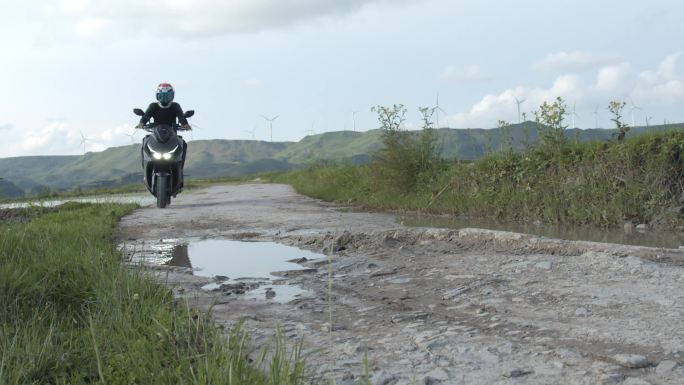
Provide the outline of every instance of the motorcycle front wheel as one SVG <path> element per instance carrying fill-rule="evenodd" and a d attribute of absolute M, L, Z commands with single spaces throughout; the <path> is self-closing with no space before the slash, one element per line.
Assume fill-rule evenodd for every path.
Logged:
<path fill-rule="evenodd" d="M 170 200 L 168 198 L 168 176 L 157 176 L 156 190 L 157 206 L 159 208 L 165 208 L 167 204 Z"/>

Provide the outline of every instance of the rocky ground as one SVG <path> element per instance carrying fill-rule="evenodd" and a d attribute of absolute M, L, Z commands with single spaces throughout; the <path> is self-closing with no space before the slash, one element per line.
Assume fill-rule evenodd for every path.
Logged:
<path fill-rule="evenodd" d="M 119 236 L 129 260 L 158 260 L 175 245 L 205 239 L 233 239 L 277 242 L 321 253 L 321 259 L 299 261 L 303 270 L 277 273 L 282 279 L 271 283 L 277 297 L 280 283 L 302 286 L 307 292 L 286 303 L 249 297 L 230 284 L 213 291 L 201 289 L 214 279 L 193 275 L 191 269 L 157 266 L 152 270 L 182 298 L 203 309 L 212 306 L 215 322 L 229 327 L 242 320 L 257 347 L 269 342 L 278 326 L 293 343 L 303 338 L 309 366 L 320 378 L 335 378 L 337 384 L 356 384 L 364 368 L 364 355 L 374 384 L 684 384 L 684 251 L 559 240 L 512 233 L 475 229 L 455 230 L 405 227 L 395 222 L 393 215 L 351 212 L 342 207 L 297 195 L 288 185 L 252 184 L 213 187 L 178 197 L 168 209 L 142 208 L 122 220 Z"/>

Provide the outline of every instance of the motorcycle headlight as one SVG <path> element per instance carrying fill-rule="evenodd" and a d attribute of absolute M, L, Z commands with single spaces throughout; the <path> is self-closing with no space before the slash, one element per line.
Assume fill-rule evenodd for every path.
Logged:
<path fill-rule="evenodd" d="M 178 146 L 177 146 L 172 150 L 169 152 L 164 153 L 156 152 L 148 143 L 148 148 L 151 152 L 152 156 L 155 160 L 162 160 L 160 159 L 168 160 L 172 159 L 174 153 L 175 153 L 178 148 Z"/>
<path fill-rule="evenodd" d="M 171 151 L 162 154 L 163 158 L 163 159 L 168 160 L 172 158 L 174 153 L 175 153 L 178 148 L 178 146 L 174 147 Z"/>

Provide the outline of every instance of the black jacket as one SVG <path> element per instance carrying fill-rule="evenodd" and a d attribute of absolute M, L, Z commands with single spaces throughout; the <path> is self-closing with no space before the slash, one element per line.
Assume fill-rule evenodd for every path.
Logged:
<path fill-rule="evenodd" d="M 174 102 L 167 108 L 161 108 L 157 102 L 150 104 L 140 121 L 140 123 L 145 124 L 152 118 L 154 120 L 154 124 L 167 124 L 171 125 L 176 123 L 176 118 L 183 125 L 189 124 L 187 120 L 183 115 L 183 111 L 181 107 L 178 103 Z"/>

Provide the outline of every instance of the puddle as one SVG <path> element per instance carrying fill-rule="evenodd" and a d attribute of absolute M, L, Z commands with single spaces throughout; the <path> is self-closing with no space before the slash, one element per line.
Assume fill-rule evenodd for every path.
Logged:
<path fill-rule="evenodd" d="M 271 242 L 260 242 L 217 240 L 203 240 L 181 245 L 174 240 L 167 240 L 153 245 L 145 246 L 140 252 L 133 251 L 132 262 L 156 265 L 167 265 L 191 269 L 194 275 L 215 279 L 214 282 L 202 287 L 206 290 L 221 290 L 237 294 L 245 294 L 246 298 L 258 299 L 282 303 L 288 302 L 309 292 L 296 285 L 289 284 L 287 280 L 270 274 L 274 272 L 304 270 L 303 266 L 288 260 L 306 260 L 322 258 L 323 255 Z"/>
<path fill-rule="evenodd" d="M 0 209 L 24 208 L 30 206 L 54 207 L 69 202 L 96 203 L 136 203 L 142 206 L 147 206 L 155 203 L 155 197 L 150 194 L 118 194 L 114 195 L 109 195 L 67 198 L 56 199 L 36 200 L 0 204 Z"/>
<path fill-rule="evenodd" d="M 407 226 L 418 227 L 432 227 L 457 229 L 470 227 L 530 234 L 547 237 L 576 241 L 589 241 L 653 247 L 676 248 L 684 244 L 684 232 L 656 231 L 651 230 L 642 232 L 634 230 L 630 233 L 625 232 L 622 228 L 602 228 L 587 226 L 563 226 L 522 224 L 518 223 L 509 223 L 477 218 L 449 217 L 413 214 L 400 216 L 396 220 Z"/>

